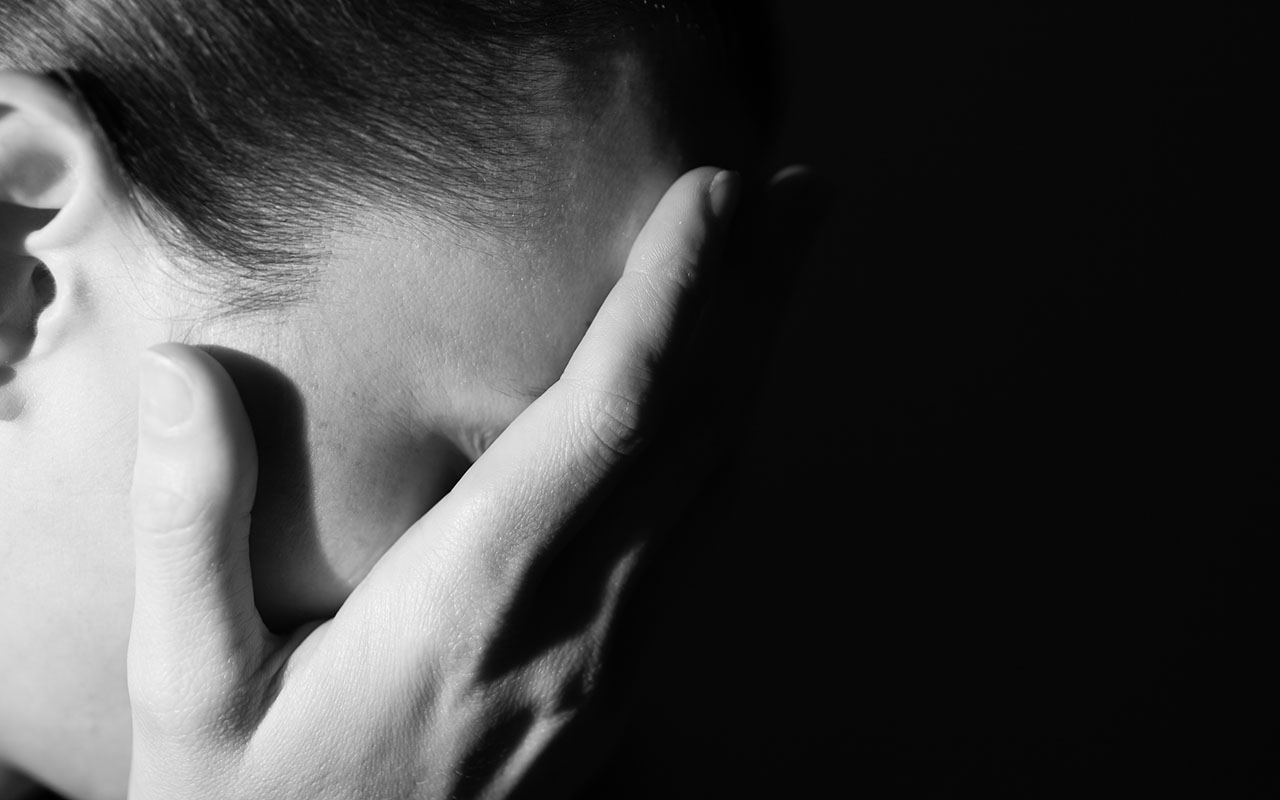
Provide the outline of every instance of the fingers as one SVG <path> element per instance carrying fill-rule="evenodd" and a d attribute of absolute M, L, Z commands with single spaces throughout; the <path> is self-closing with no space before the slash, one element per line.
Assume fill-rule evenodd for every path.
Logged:
<path fill-rule="evenodd" d="M 664 196 L 634 243 L 621 279 L 606 300 L 567 367 L 558 387 L 566 393 L 573 391 L 617 393 L 640 407 L 655 386 L 654 373 L 668 362 L 670 353 L 695 318 L 706 276 L 718 258 L 739 188 L 740 178 L 735 174 L 703 168 L 684 175 Z"/>
<path fill-rule="evenodd" d="M 735 218 L 732 236 L 724 258 L 729 265 L 699 323 L 696 343 L 688 355 L 689 375 L 681 386 L 680 403 L 664 420 L 662 440 L 644 456 L 643 474 L 629 479 L 625 492 L 611 500 L 609 528 L 626 524 L 641 531 L 665 531 L 683 511 L 680 498 L 689 501 L 706 492 L 705 483 L 714 468 L 731 460 L 741 447 L 751 446 L 750 416 L 759 399 L 756 394 L 766 383 L 777 342 L 777 331 L 788 301 L 801 283 L 814 233 L 828 214 L 830 189 L 809 167 L 790 166 L 775 173 L 766 184 L 748 192 Z M 653 497 L 667 498 L 668 502 L 653 504 Z"/>
<path fill-rule="evenodd" d="M 136 593 L 129 656 L 130 691 L 136 712 L 149 706 L 166 714 L 189 709 L 224 695 L 241 680 L 247 662 L 259 657 L 266 634 L 254 608 L 248 556 L 248 529 L 257 480 L 257 460 L 251 429 L 231 379 L 215 360 L 195 348 L 169 344 L 143 354 L 138 451 L 132 493 L 132 522 L 136 554 Z"/>
<path fill-rule="evenodd" d="M 620 596 L 634 583 L 637 570 L 673 535 L 696 534 L 701 514 L 723 500 L 716 494 L 727 485 L 723 469 L 732 466 L 734 455 L 757 442 L 751 418 L 775 342 L 774 328 L 788 298 L 796 289 L 813 232 L 827 215 L 827 190 L 819 177 L 806 167 L 790 167 L 778 172 L 756 192 L 747 192 L 735 217 L 724 271 L 699 318 L 695 343 L 681 359 L 688 372 L 679 376 L 679 401 L 664 414 L 661 431 L 629 465 L 626 479 L 591 517 L 591 532 L 567 544 L 536 588 L 515 600 L 520 612 L 555 617 L 554 609 L 595 608 L 594 626 L 601 631 L 609 626 Z M 564 630 L 543 631 L 544 640 L 511 648 L 518 652 L 537 652 L 567 638 Z M 530 635 L 539 635 L 536 625 L 526 625 Z"/>
<path fill-rule="evenodd" d="M 827 213 L 826 188 L 809 169 L 795 166 L 777 173 L 759 195 L 748 194 L 736 216 L 725 271 L 698 322 L 697 340 L 683 359 L 690 368 L 680 381 L 679 401 L 663 417 L 661 432 L 631 463 L 624 483 L 613 490 L 591 521 L 591 532 L 568 544 L 536 588 L 514 602 L 522 610 L 598 607 L 593 625 L 602 630 L 608 627 L 620 596 L 637 580 L 635 574 L 672 537 L 687 542 L 682 533 L 696 534 L 701 520 L 725 499 L 717 493 L 734 485 L 734 457 L 758 442 L 759 428 L 753 428 L 751 417 L 775 342 L 774 330 L 786 299 L 794 292 L 812 235 Z M 545 650 L 566 635 L 559 629 L 540 643 Z M 748 456 L 737 463 L 752 463 Z"/>
<path fill-rule="evenodd" d="M 444 500 L 427 517 L 437 551 L 455 566 L 437 567 L 435 575 L 461 576 L 453 586 L 467 585 L 470 593 L 509 595 L 516 580 L 541 555 L 558 545 L 580 515 L 589 510 L 600 491 L 644 440 L 662 378 L 697 318 L 705 275 L 717 259 L 738 190 L 738 176 L 705 167 L 682 176 L 665 194 L 634 243 L 621 279 L 606 300 L 560 379 L 506 430 Z"/>

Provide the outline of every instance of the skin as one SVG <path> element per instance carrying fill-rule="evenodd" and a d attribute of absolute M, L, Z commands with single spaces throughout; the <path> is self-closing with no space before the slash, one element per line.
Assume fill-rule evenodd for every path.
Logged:
<path fill-rule="evenodd" d="M 125 659 L 133 610 L 134 552 L 129 501 L 136 441 L 140 354 L 158 343 L 178 341 L 220 348 L 252 416 L 273 410 L 254 401 L 291 386 L 300 423 L 293 441 L 261 436 L 257 448 L 272 477 L 254 506 L 254 586 L 261 615 L 277 628 L 331 616 L 389 546 L 437 501 L 539 392 L 554 383 L 622 269 L 638 231 L 682 169 L 680 154 L 651 134 L 632 96 L 620 96 L 601 124 L 583 130 L 562 155 L 578 177 L 549 228 L 560 233 L 512 245 L 464 240 L 420 222 L 411 227 L 371 210 L 367 219 L 336 230 L 312 300 L 288 310 L 227 320 L 183 275 L 184 266 L 134 219 L 88 119 L 54 83 L 8 72 L 0 77 L 0 175 L 3 179 L 3 300 L 6 368 L 0 403 L 7 411 L 0 428 L 0 609 L 0 759 L 73 798 L 122 797 L 132 748 Z M 57 288 L 51 303 L 40 295 L 37 262 L 47 268 Z M 34 172 L 13 167 L 37 161 L 52 167 Z M 270 432 L 279 421 L 268 416 L 253 425 Z"/>
<path fill-rule="evenodd" d="M 560 378 L 503 432 L 449 493 L 399 539 L 333 618 L 283 637 L 269 631 L 255 606 L 248 557 L 248 524 L 260 483 L 252 428 L 226 370 L 199 349 L 165 344 L 144 357 L 139 446 L 132 490 L 137 589 L 128 660 L 134 743 L 130 798 L 176 798 L 525 797 L 570 796 L 601 767 L 627 721 L 628 671 L 607 655 L 622 602 L 659 540 L 687 526 L 693 506 L 706 504 L 713 475 L 742 426 L 728 410 L 739 393 L 741 331 L 768 318 L 781 286 L 758 279 L 760 265 L 782 261 L 822 212 L 807 170 L 790 168 L 776 175 L 749 225 L 756 264 L 735 259 L 735 280 L 714 276 L 742 181 L 736 175 L 704 167 L 682 176 L 665 194 L 631 249 L 623 273 Z"/>
<path fill-rule="evenodd" d="M 198 350 L 170 345 L 155 350 L 144 362 L 140 441 L 133 489 L 137 592 L 128 661 L 135 743 L 130 798 L 198 798 L 505 797 L 550 786 L 561 796 L 585 780 L 602 749 L 593 744 L 549 754 L 564 732 L 597 702 L 604 649 L 619 601 L 647 544 L 696 480 L 688 465 L 660 462 L 667 481 L 618 508 L 607 489 L 652 435 L 653 397 L 701 313 L 700 287 L 726 226 L 738 183 L 735 175 L 706 167 L 683 176 L 668 192 L 639 236 L 622 275 L 560 379 L 510 425 L 447 496 L 396 543 L 333 619 L 286 638 L 271 634 L 254 607 L 248 560 L 248 522 L 254 502 L 257 468 L 251 429 L 225 371 Z M 590 728 L 596 742 L 617 725 L 616 714 L 596 714 Z M 575 586 L 591 600 L 543 602 Z M 552 640 L 529 634 L 538 630 L 556 631 Z"/>

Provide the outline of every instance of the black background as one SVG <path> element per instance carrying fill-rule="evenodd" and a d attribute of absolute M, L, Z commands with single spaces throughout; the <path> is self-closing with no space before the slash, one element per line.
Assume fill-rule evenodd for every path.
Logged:
<path fill-rule="evenodd" d="M 678 543 L 639 610 L 655 636 L 640 660 L 639 719 L 613 768 L 596 784 L 596 797 L 1280 797 L 1280 663 L 1271 652 L 1277 617 L 1275 332 L 1271 193 L 1261 166 L 1274 140 L 1263 125 L 1276 93 L 1262 75 L 1262 21 L 1228 5 L 1046 9 L 1007 3 L 845 4 L 779 3 L 778 31 L 786 57 L 787 114 L 779 160 L 812 163 L 837 185 L 840 196 L 760 381 L 763 390 L 736 512 L 723 526 Z"/>

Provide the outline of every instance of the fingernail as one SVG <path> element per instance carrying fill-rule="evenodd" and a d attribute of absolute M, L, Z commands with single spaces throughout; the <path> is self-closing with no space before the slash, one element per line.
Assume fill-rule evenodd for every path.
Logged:
<path fill-rule="evenodd" d="M 167 433 L 188 420 L 193 412 L 193 395 L 191 387 L 184 375 L 167 359 L 153 352 L 145 352 L 141 361 L 141 404 L 140 413 L 143 421 L 150 431 L 156 433 Z"/>
<path fill-rule="evenodd" d="M 739 173 L 732 171 L 722 170 L 713 177 L 708 189 L 709 206 L 712 214 L 718 221 L 725 222 L 732 214 L 739 200 L 741 179 Z"/>

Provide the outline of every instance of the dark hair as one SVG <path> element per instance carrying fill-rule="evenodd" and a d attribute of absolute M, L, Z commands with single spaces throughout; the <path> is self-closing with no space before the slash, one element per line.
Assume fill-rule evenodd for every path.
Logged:
<path fill-rule="evenodd" d="M 744 92 L 767 90 L 759 76 L 741 67 L 763 56 L 758 44 L 738 41 L 745 3 L 523 0 L 0 0 L 0 65 L 57 75 L 93 114 L 142 218 L 163 240 L 198 260 L 219 264 L 220 290 L 238 307 L 291 300 L 304 287 L 333 220 L 370 206 L 513 235 L 536 224 L 534 216 L 561 187 L 549 155 L 557 152 L 548 120 L 591 108 L 595 92 L 608 90 L 617 55 L 656 54 L 655 43 L 673 37 L 720 69 L 720 77 L 737 76 Z M 661 73 L 662 57 L 645 60 Z"/>

